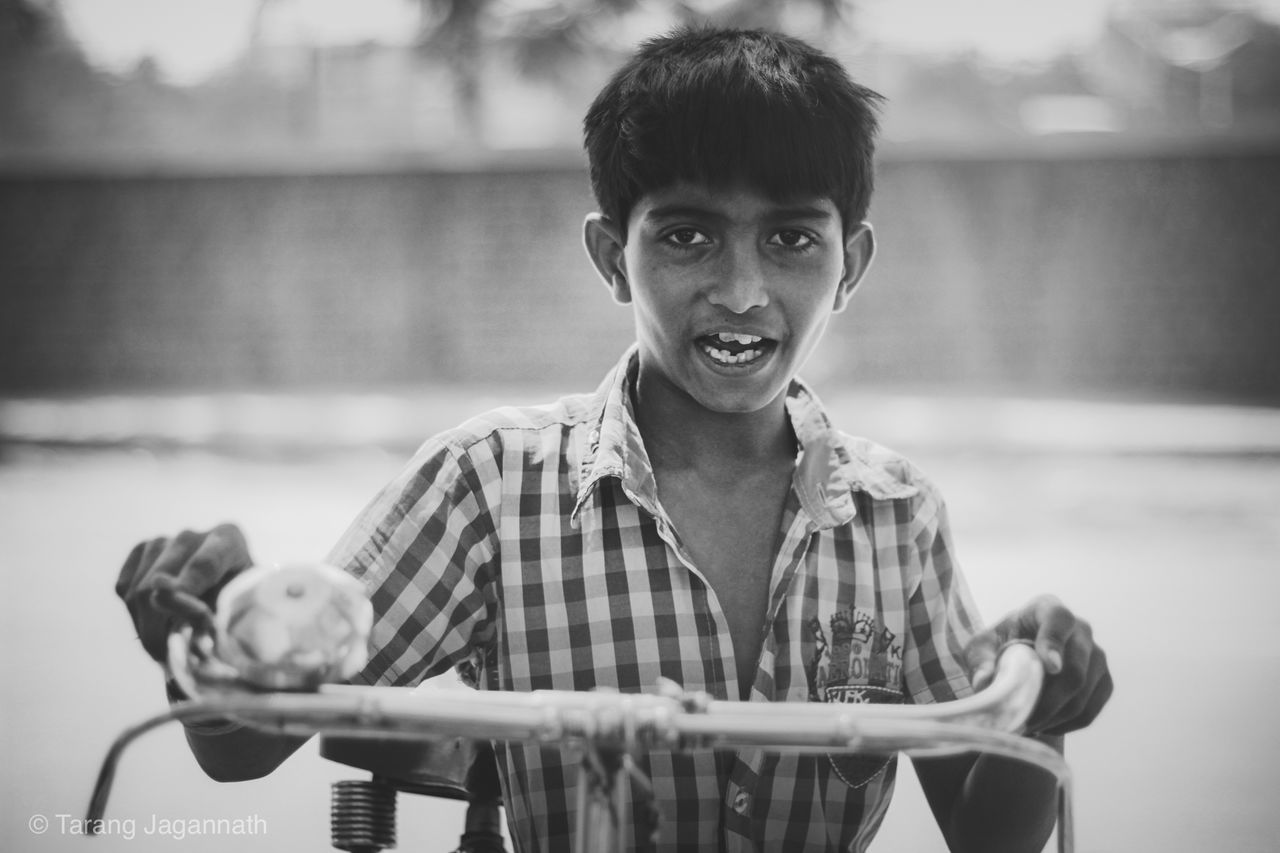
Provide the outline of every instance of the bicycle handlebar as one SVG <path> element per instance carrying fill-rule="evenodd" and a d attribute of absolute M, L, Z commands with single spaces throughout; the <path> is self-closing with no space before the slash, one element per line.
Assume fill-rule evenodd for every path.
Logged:
<path fill-rule="evenodd" d="M 115 770 L 124 749 L 143 733 L 170 722 L 230 718 L 258 729 L 296 735 L 326 734 L 347 737 L 431 737 L 575 744 L 627 753 L 650 747 L 684 750 L 696 748 L 738 749 L 753 748 L 777 752 L 904 752 L 910 755 L 950 754 L 978 750 L 1032 763 L 1052 773 L 1059 781 L 1059 850 L 1068 853 L 1073 848 L 1069 768 L 1061 755 L 1046 744 L 1016 735 L 1032 712 L 1045 676 L 1033 648 L 1016 642 L 1001 652 L 991 685 L 970 697 L 946 703 L 915 705 L 739 702 L 710 699 L 705 693 L 686 693 L 669 681 L 657 693 L 625 694 L 610 692 L 537 691 L 526 693 L 487 691 L 418 691 L 408 688 L 323 685 L 314 693 L 246 693 L 220 687 L 204 691 L 185 664 L 185 653 L 170 656 L 174 676 L 192 698 L 124 732 L 109 749 L 91 799 L 87 826 L 95 826 L 104 814 Z M 189 636 L 173 635 L 171 649 L 189 648 Z"/>
<path fill-rule="evenodd" d="M 355 674 L 362 661 L 373 612 L 359 584 L 334 567 L 306 564 L 280 569 L 258 567 L 241 574 L 220 592 L 213 632 L 196 634 L 189 626 L 169 636 L 168 670 L 188 699 L 120 734 L 107 753 L 90 802 L 87 827 L 99 826 L 118 764 L 125 748 L 145 732 L 170 722 L 228 721 L 280 734 L 370 738 L 501 740 L 566 745 L 581 752 L 578 821 L 575 850 L 619 849 L 629 799 L 625 792 L 631 778 L 648 788 L 632 757 L 645 749 L 757 749 L 775 752 L 858 752 L 933 755 L 978 750 L 1030 762 L 1051 772 L 1059 781 L 1059 849 L 1071 850 L 1070 775 L 1063 757 L 1045 744 L 1016 735 L 1037 702 L 1044 675 L 1037 655 L 1027 644 L 1010 645 L 1000 654 L 990 686 L 962 700 L 928 705 L 900 705 L 721 701 L 663 680 L 649 693 L 542 691 L 438 691 L 325 684 Z"/>
<path fill-rule="evenodd" d="M 289 734 L 308 735 L 322 732 L 371 737 L 402 735 L 541 741 L 587 740 L 613 743 L 623 748 L 657 745 L 675 749 L 756 747 L 779 751 L 818 751 L 909 748 L 900 743 L 909 732 L 931 726 L 940 735 L 958 726 L 1002 733 L 1016 732 L 1032 712 L 1044 675 L 1033 649 L 1014 643 L 1003 652 L 990 687 L 965 699 L 930 705 L 904 705 L 736 702 L 711 699 L 704 694 L 685 693 L 672 683 L 659 686 L 659 693 L 632 694 L 543 690 L 525 693 L 464 690 L 430 694 L 410 688 L 321 685 L 316 693 L 194 694 L 203 716 L 232 717 L 252 727 Z M 946 747 L 946 736 L 929 744 Z"/>

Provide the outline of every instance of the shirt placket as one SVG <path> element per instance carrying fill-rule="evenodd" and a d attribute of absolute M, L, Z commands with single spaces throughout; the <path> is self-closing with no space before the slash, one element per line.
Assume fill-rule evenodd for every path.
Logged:
<path fill-rule="evenodd" d="M 769 605 L 762 628 L 764 639 L 756 669 L 756 682 L 750 695 L 750 701 L 771 701 L 773 697 L 766 695 L 762 687 L 771 680 L 763 665 L 767 656 L 772 655 L 775 671 L 779 665 L 790 665 L 785 651 L 769 647 L 773 640 L 772 626 L 780 614 L 787 592 L 805 558 L 818 525 L 797 505 L 778 551 L 771 576 L 771 591 Z M 758 750 L 751 750 L 739 754 L 729 775 L 723 803 L 727 833 L 724 842 L 726 851 L 752 849 L 750 825 L 755 805 L 756 790 L 765 754 Z"/>
<path fill-rule="evenodd" d="M 656 498 L 634 488 L 629 466 L 624 472 L 623 491 L 630 500 L 653 518 L 658 535 L 688 572 L 698 580 L 706 591 L 706 605 L 695 614 L 698 621 L 707 623 L 703 631 L 703 659 L 711 662 L 717 683 L 723 686 L 725 697 L 738 695 L 736 658 L 726 619 L 713 587 L 694 563 L 666 512 Z M 719 647 L 713 648 L 709 645 L 713 641 Z"/>

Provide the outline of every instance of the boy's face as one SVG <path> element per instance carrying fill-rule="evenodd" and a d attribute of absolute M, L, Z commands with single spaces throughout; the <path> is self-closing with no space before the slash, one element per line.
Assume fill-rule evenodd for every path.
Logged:
<path fill-rule="evenodd" d="M 600 216 L 589 217 L 586 227 L 587 248 L 618 301 L 634 305 L 642 385 L 655 383 L 688 396 L 709 411 L 724 413 L 754 412 L 778 401 L 821 337 L 831 314 L 843 308 L 869 262 L 874 248 L 870 228 L 862 223 L 846 236 L 839 213 L 830 198 L 806 198 L 779 203 L 751 188 L 713 189 L 699 185 L 679 184 L 643 196 L 632 209 L 624 244 L 614 223 Z"/>

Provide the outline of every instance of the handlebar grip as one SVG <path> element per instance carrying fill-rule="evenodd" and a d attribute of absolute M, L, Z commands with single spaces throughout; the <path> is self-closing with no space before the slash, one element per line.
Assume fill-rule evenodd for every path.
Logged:
<path fill-rule="evenodd" d="M 1031 643 L 1019 640 L 1011 642 L 1002 648 L 997 659 L 995 674 L 990 685 L 976 696 L 989 698 L 991 719 L 987 724 L 993 729 L 1010 732 L 1021 732 L 1034 710 L 1044 683 L 1045 675 L 1043 664 Z"/>

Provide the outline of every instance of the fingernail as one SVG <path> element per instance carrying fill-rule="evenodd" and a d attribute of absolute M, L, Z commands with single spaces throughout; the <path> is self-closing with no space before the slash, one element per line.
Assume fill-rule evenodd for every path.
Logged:
<path fill-rule="evenodd" d="M 1057 673 L 1062 669 L 1063 661 L 1061 653 L 1055 650 L 1051 650 L 1047 655 L 1047 667 L 1051 673 Z"/>

